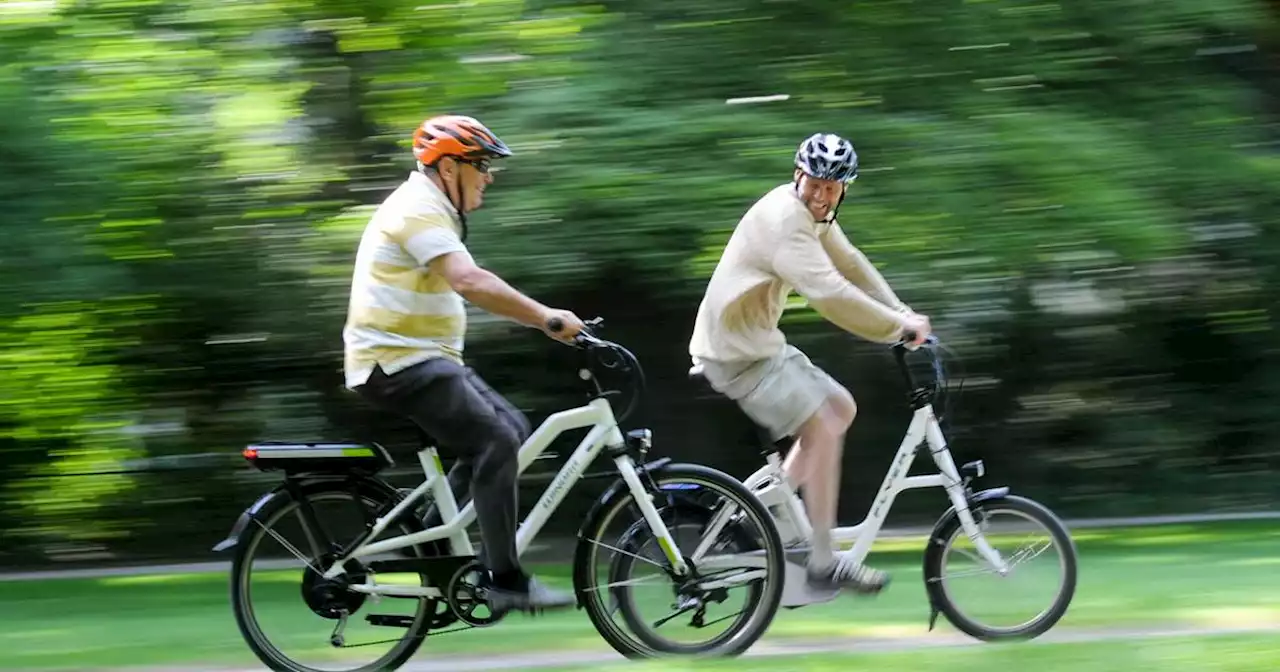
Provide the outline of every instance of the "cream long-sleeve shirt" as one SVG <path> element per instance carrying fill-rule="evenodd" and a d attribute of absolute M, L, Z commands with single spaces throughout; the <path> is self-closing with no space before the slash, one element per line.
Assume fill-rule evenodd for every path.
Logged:
<path fill-rule="evenodd" d="M 817 223 L 794 191 L 793 183 L 785 183 L 768 192 L 745 213 L 730 238 L 708 284 L 697 318 L 688 350 L 693 359 L 727 362 L 767 358 L 781 351 L 787 342 L 778 325 L 788 294 L 794 289 L 821 315 L 846 331 L 871 341 L 887 343 L 900 339 L 908 310 L 861 251 L 854 247 L 836 224 Z"/>

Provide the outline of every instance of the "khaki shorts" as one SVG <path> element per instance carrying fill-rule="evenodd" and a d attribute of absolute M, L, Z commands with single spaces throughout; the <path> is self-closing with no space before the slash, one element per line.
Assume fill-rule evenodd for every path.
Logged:
<path fill-rule="evenodd" d="M 793 346 L 787 345 L 781 352 L 771 358 L 746 362 L 727 362 L 701 361 L 704 377 L 714 390 L 736 401 L 745 414 L 768 431 L 774 441 L 795 435 L 803 423 L 818 411 L 828 397 L 843 394 L 843 387 L 829 375 L 813 364 L 805 354 Z"/>

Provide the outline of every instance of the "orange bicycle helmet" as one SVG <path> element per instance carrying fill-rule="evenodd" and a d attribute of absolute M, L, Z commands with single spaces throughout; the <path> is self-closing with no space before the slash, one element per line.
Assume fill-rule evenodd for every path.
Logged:
<path fill-rule="evenodd" d="M 461 115 L 441 115 L 427 119 L 415 131 L 413 137 L 413 151 L 415 158 L 425 166 L 432 166 L 442 158 L 448 156 L 466 160 L 507 157 L 512 155 L 512 151 L 491 131 L 475 118 Z"/>

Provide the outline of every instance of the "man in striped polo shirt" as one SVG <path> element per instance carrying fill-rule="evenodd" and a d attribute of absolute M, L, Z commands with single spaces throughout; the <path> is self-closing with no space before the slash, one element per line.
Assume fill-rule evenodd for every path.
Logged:
<path fill-rule="evenodd" d="M 357 253 L 344 338 L 346 385 L 374 405 L 409 417 L 443 445 L 459 454 L 465 468 L 450 473 L 450 485 L 458 493 L 469 475 L 485 563 L 493 578 L 487 597 L 493 612 L 571 607 L 575 602 L 571 594 L 551 590 L 522 571 L 516 552 L 518 450 L 531 431 L 528 419 L 463 363 L 466 316 L 464 299 L 487 311 L 539 329 L 558 340 L 570 341 L 584 326 L 572 312 L 547 307 L 517 291 L 494 274 L 476 265 L 464 244 L 467 213 L 481 206 L 485 189 L 493 181 L 488 162 L 511 155 L 510 149 L 490 130 L 470 116 L 446 115 L 429 118 L 413 134 L 413 149 L 418 168 L 378 207 L 366 228 Z M 546 327 L 554 317 L 565 325 L 554 334 Z"/>

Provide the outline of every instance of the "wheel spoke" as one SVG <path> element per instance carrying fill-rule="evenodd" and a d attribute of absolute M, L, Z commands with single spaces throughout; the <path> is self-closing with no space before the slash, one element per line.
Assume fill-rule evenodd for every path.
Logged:
<path fill-rule="evenodd" d="M 1042 506 L 1024 498 L 1010 496 L 983 505 L 983 537 L 988 541 L 1002 541 L 1014 551 L 1006 556 L 1008 567 L 1021 566 L 1053 547 L 1060 552 L 1055 581 L 1045 597 L 1034 591 L 1016 588 L 1010 583 L 1016 578 L 1033 579 L 1044 576 L 1040 569 L 1027 572 L 997 572 L 980 556 L 968 549 L 955 546 L 966 539 L 963 528 L 954 518 L 942 532 L 941 544 L 929 546 L 925 573 L 926 587 L 933 602 L 951 623 L 966 634 L 982 640 L 1025 639 L 1043 634 L 1061 619 L 1074 595 L 1077 557 L 1069 532 L 1054 515 Z M 1001 583 L 993 583 L 995 594 L 981 599 L 977 594 L 970 596 L 974 582 L 957 580 L 979 575 L 999 575 Z M 998 515 L 1019 519 L 1006 538 L 990 530 L 996 529 L 995 519 Z M 963 594 L 974 601 L 973 607 L 989 613 L 985 618 L 979 618 L 962 608 L 956 598 Z M 973 565 L 952 570 L 943 567 L 952 557 L 965 559 Z M 1054 568 L 1053 564 L 1041 564 L 1039 568 Z"/>
<path fill-rule="evenodd" d="M 603 508 L 588 524 L 591 531 L 582 540 L 594 550 L 588 555 L 588 584 L 579 589 L 588 595 L 585 605 L 595 627 L 608 642 L 625 655 L 734 653 L 744 651 L 766 630 L 778 608 L 785 575 L 783 549 L 769 512 L 739 481 L 715 471 L 699 467 L 681 468 L 654 475 L 654 485 L 665 493 L 653 502 L 671 533 L 676 552 L 687 559 L 697 576 L 692 582 L 671 576 L 666 566 L 645 556 L 658 553 L 658 542 L 643 520 L 632 521 L 625 515 L 632 503 L 630 492 L 613 506 Z M 675 602 L 664 599 L 661 591 L 634 589 L 664 586 L 675 594 Z M 648 565 L 662 568 L 660 576 L 643 576 Z M 609 531 L 612 523 L 621 527 L 617 532 Z M 688 624 L 677 618 L 689 613 Z"/>
<path fill-rule="evenodd" d="M 256 521 L 260 526 L 289 552 L 295 556 L 305 564 L 308 568 L 317 573 L 321 572 L 312 563 L 312 562 L 287 540 L 273 529 L 267 526 L 260 521 Z"/>
<path fill-rule="evenodd" d="M 590 540 L 593 544 L 610 550 L 621 555 L 632 557 L 659 568 L 665 568 L 665 565 L 634 553 L 629 552 L 597 540 Z"/>
<path fill-rule="evenodd" d="M 279 499 L 263 509 L 236 549 L 232 587 L 232 605 L 244 638 L 258 658 L 270 668 L 306 672 L 331 672 L 396 669 L 416 651 L 432 618 L 429 600 L 391 600 L 378 604 L 363 593 L 352 591 L 348 581 L 362 582 L 363 564 L 353 561 L 346 566 L 351 578 L 323 579 L 323 571 L 329 567 L 317 557 L 308 558 L 288 537 L 307 538 L 303 545 L 315 546 L 318 534 L 333 533 L 335 544 L 362 534 L 367 516 L 349 515 L 352 503 L 372 513 L 387 505 L 375 495 L 319 486 L 307 490 L 306 501 L 315 507 L 315 516 L 300 517 L 297 499 Z M 277 573 L 271 567 L 254 572 L 255 563 L 276 559 L 282 555 L 274 549 L 276 543 L 290 555 L 307 567 L 299 578 L 291 572 Z M 418 530 L 411 523 L 396 523 L 395 533 L 407 534 Z M 324 529 L 309 527 L 306 520 L 324 520 Z M 424 577 L 412 575 L 423 590 L 427 585 Z M 383 617 L 372 622 L 360 612 Z M 302 535 L 292 529 L 295 521 L 303 527 Z"/>
<path fill-rule="evenodd" d="M 627 586 L 644 585 L 648 585 L 654 583 L 668 581 L 667 577 L 659 575 L 652 575 L 654 576 L 624 580 L 596 586 L 590 589 L 594 591 L 602 591 L 608 589 Z"/>

